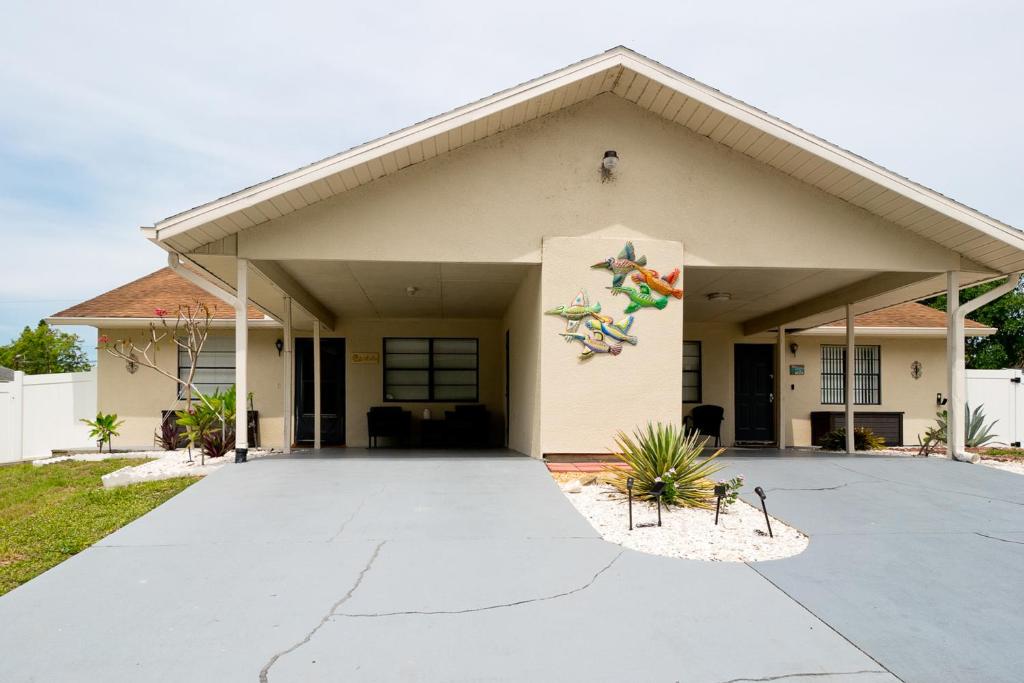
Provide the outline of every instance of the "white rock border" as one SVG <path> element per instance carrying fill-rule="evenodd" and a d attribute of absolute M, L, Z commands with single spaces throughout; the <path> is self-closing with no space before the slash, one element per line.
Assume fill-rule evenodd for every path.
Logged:
<path fill-rule="evenodd" d="M 205 464 L 201 464 L 201 455 L 193 449 L 191 462 L 186 450 L 176 451 L 161 451 L 157 459 L 136 466 L 124 467 L 101 477 L 105 488 L 113 488 L 141 482 L 156 481 L 181 477 L 200 477 L 209 475 L 229 464 L 234 464 L 233 451 L 219 458 L 205 458 Z M 256 459 L 276 452 L 271 449 L 259 449 L 249 448 L 247 455 L 247 459 Z M 136 457 L 153 457 L 150 452 L 140 452 L 149 454 Z"/>
<path fill-rule="evenodd" d="M 593 483 L 585 486 L 574 480 L 559 487 L 580 514 L 584 516 L 605 540 L 640 552 L 669 557 L 722 562 L 747 562 L 780 559 L 797 555 L 809 546 L 809 537 L 772 516 L 771 523 L 774 538 L 768 537 L 763 512 L 738 499 L 721 517 L 716 527 L 714 523 L 715 511 L 662 506 L 662 527 L 650 526 L 636 528 L 637 524 L 656 522 L 657 513 L 654 505 L 634 501 L 633 508 L 634 531 L 628 531 L 627 499 L 609 484 Z"/>
<path fill-rule="evenodd" d="M 192 451 L 191 462 L 186 449 L 172 451 L 158 450 L 145 450 L 108 453 L 87 453 L 37 460 L 32 464 L 40 467 L 59 462 L 72 461 L 98 461 L 110 459 L 130 459 L 145 458 L 151 461 L 135 466 L 127 466 L 102 476 L 101 479 L 105 488 L 112 488 L 149 481 L 157 481 L 181 477 L 202 477 L 217 471 L 226 465 L 235 463 L 233 452 L 219 458 L 206 458 L 205 465 L 201 465 L 201 456 L 197 450 Z M 279 452 L 272 449 L 250 448 L 247 455 L 248 459 L 255 459 Z"/>

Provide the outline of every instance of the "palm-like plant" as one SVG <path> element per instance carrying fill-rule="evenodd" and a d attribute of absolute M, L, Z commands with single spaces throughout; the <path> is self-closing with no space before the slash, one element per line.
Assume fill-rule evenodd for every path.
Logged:
<path fill-rule="evenodd" d="M 722 468 L 713 460 L 724 451 L 724 448 L 705 458 L 701 458 L 708 439 L 697 432 L 686 433 L 679 426 L 647 423 L 646 428 L 635 430 L 633 436 L 620 431 L 615 438 L 618 457 L 628 465 L 628 469 L 608 467 L 612 485 L 623 493 L 627 493 L 627 478 L 634 478 L 633 495 L 642 499 L 653 499 L 652 489 L 659 483 L 665 484 L 661 496 L 664 503 L 687 507 L 714 508 L 714 483 L 708 479 Z"/>
<path fill-rule="evenodd" d="M 81 419 L 81 421 L 90 427 L 90 437 L 96 439 L 99 447 L 99 451 L 102 452 L 103 443 L 107 443 L 108 452 L 111 452 L 112 437 L 120 435 L 118 430 L 124 424 L 123 420 L 118 421 L 118 416 L 115 414 L 106 415 L 99 411 L 96 416 L 95 420 Z"/>
<path fill-rule="evenodd" d="M 233 386 L 223 392 L 218 390 L 191 409 L 177 412 L 177 424 L 184 427 L 189 446 L 199 448 L 202 456 L 201 463 L 205 464 L 205 457 L 219 457 L 235 446 L 234 423 L 236 411 L 236 390 Z"/>

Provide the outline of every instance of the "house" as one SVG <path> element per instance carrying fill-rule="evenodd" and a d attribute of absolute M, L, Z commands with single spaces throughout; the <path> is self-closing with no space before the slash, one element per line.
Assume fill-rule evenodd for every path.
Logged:
<path fill-rule="evenodd" d="M 172 310 L 185 298 L 208 295 L 218 302 L 215 339 L 201 381 L 252 391 L 266 445 L 367 445 L 365 412 L 369 406 L 398 405 L 439 416 L 459 402 L 489 406 L 495 442 L 530 455 L 606 452 L 614 432 L 651 421 L 678 423 L 698 403 L 724 407 L 724 443 L 810 445 L 813 415 L 851 425 L 857 413 L 882 413 L 887 430 L 897 418 L 906 443 L 933 421 L 937 403 L 948 398 L 954 452 L 962 450 L 963 335 L 992 332 L 965 321 L 976 300 L 940 313 L 912 302 L 1024 270 L 1023 233 L 621 46 L 384 137 L 144 227 L 143 235 L 168 253 L 168 269 L 55 315 L 50 322 L 95 325 L 112 337 L 145 326 L 151 304 Z M 145 439 L 176 390 L 150 373 L 131 374 L 114 359 L 100 353 L 100 408 L 131 416 L 132 439 Z"/>

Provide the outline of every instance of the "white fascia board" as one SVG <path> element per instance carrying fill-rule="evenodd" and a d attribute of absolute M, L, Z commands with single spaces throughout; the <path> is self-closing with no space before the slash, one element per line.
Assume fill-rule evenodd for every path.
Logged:
<path fill-rule="evenodd" d="M 624 56 L 621 47 L 583 61 L 561 70 L 498 93 L 399 131 L 228 196 L 157 222 L 154 227 L 156 240 L 165 240 L 195 227 L 256 204 L 397 150 L 414 144 L 516 105 L 538 95 L 622 64 Z"/>
<path fill-rule="evenodd" d="M 632 70 L 747 124 L 936 211 L 1024 252 L 1024 233 L 858 156 L 629 49 L 618 47 L 604 53 L 376 140 L 156 223 L 151 239 L 164 240 L 203 224 L 386 154 L 520 103 L 535 96 L 616 66 Z"/>
<path fill-rule="evenodd" d="M 165 320 L 172 324 L 174 318 L 170 316 L 166 319 L 160 318 L 86 317 L 51 317 L 43 319 L 48 325 L 79 326 L 90 326 L 100 328 L 133 328 L 147 327 L 151 324 L 159 324 Z M 248 328 L 278 328 L 282 325 L 269 317 L 262 319 L 249 319 Z M 233 319 L 212 319 L 209 327 L 218 329 L 227 328 L 234 328 L 235 324 Z"/>
<path fill-rule="evenodd" d="M 890 171 L 868 160 L 794 126 L 765 112 L 636 53 L 632 53 L 623 65 L 745 123 L 763 132 L 837 165 L 885 188 L 961 222 L 1011 246 L 1024 250 L 1024 232 L 981 213 L 926 187 Z"/>

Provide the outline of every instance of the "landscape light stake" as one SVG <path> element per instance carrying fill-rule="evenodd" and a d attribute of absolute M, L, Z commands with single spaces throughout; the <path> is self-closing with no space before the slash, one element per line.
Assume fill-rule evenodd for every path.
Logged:
<path fill-rule="evenodd" d="M 716 498 L 716 505 L 715 524 L 717 527 L 722 498 L 727 493 L 727 485 L 723 483 L 715 484 L 714 491 Z"/>
<path fill-rule="evenodd" d="M 766 522 L 768 528 L 769 536 L 773 539 L 773 535 L 768 514 L 767 513 L 765 503 L 766 495 L 764 491 L 761 487 L 756 487 L 755 492 L 760 498 L 763 512 Z"/>
<path fill-rule="evenodd" d="M 628 506 L 629 526 L 629 530 L 632 531 L 633 529 L 632 506 L 632 492 L 634 481 L 633 477 L 628 477 L 626 483 L 628 494 Z"/>
<path fill-rule="evenodd" d="M 651 492 L 656 496 L 657 514 L 657 526 L 662 527 L 661 512 L 661 501 L 665 485 L 665 481 L 656 481 L 652 487 Z"/>

